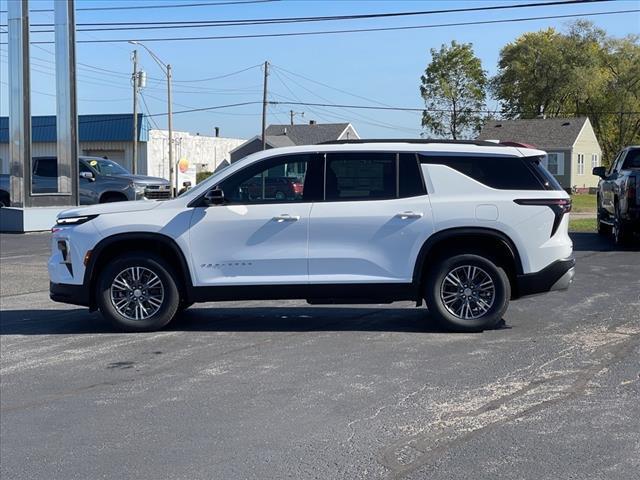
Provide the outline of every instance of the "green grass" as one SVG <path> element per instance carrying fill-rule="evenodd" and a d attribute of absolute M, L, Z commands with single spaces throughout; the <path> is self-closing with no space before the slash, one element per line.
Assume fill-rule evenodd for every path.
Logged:
<path fill-rule="evenodd" d="M 579 213 L 596 213 L 596 195 L 586 194 L 575 194 L 571 195 L 572 203 L 572 212 Z"/>
<path fill-rule="evenodd" d="M 582 218 L 580 219 L 570 219 L 569 226 L 569 232 L 596 232 L 596 218 L 588 218 L 584 219 Z"/>

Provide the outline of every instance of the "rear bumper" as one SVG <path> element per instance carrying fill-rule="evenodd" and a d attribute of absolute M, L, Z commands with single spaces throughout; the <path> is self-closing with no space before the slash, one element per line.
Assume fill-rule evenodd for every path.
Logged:
<path fill-rule="evenodd" d="M 77 285 L 56 283 L 50 282 L 50 299 L 57 302 L 83 306 L 90 306 L 90 298 L 88 289 L 83 285 Z"/>
<path fill-rule="evenodd" d="M 569 258 L 556 261 L 549 265 L 545 268 L 538 272 L 520 275 L 517 276 L 517 298 L 525 296 L 538 294 L 556 290 L 566 290 L 572 282 L 575 274 L 575 258 Z"/>

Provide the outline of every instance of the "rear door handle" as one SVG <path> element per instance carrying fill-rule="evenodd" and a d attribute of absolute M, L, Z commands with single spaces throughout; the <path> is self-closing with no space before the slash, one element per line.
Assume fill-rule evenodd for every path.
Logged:
<path fill-rule="evenodd" d="M 296 221 L 300 219 L 300 216 L 292 216 L 288 214 L 283 214 L 273 217 L 274 218 L 272 219 L 279 223 L 285 222 L 290 221 L 288 222 Z"/>
<path fill-rule="evenodd" d="M 397 214 L 396 216 L 403 220 L 410 219 L 416 219 L 424 217 L 422 212 L 416 212 L 408 211 L 406 212 L 402 212 Z"/>

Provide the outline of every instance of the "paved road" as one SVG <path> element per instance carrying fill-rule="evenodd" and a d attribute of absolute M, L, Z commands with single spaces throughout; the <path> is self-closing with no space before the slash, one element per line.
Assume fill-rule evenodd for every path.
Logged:
<path fill-rule="evenodd" d="M 640 250 L 610 251 L 610 244 L 590 234 L 575 234 L 578 276 L 571 290 L 514 302 L 506 314 L 506 328 L 477 334 L 451 334 L 437 330 L 425 311 L 406 305 L 359 308 L 311 308 L 300 302 L 268 302 L 209 304 L 190 310 L 167 331 L 145 334 L 112 333 L 100 315 L 48 301 L 45 268 L 47 235 L 0 235 L 1 262 L 0 321 L 0 475 L 1 479 L 174 478 L 192 479 L 341 478 L 478 479 L 640 479 Z"/>

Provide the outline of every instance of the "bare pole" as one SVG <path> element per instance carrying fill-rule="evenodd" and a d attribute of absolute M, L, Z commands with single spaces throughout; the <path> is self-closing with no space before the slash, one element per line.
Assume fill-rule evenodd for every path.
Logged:
<path fill-rule="evenodd" d="M 262 138 L 262 150 L 266 150 L 266 125 L 267 107 L 268 103 L 267 99 L 268 71 L 269 64 L 267 60 L 264 63 L 264 79 L 263 94 L 262 117 L 262 130 L 261 134 Z"/>
<path fill-rule="evenodd" d="M 137 90 L 138 84 L 137 61 L 137 50 L 134 49 L 132 53 L 133 71 L 132 75 L 133 97 L 133 152 L 132 171 L 134 175 L 138 173 L 137 164 L 138 137 L 137 132 L 138 132 L 137 109 Z"/>
<path fill-rule="evenodd" d="M 167 63 L 166 69 L 167 81 L 168 119 L 168 129 L 169 141 L 168 150 L 170 169 L 170 183 L 175 190 L 174 194 L 178 193 L 178 184 L 177 186 L 178 179 L 177 173 L 175 170 L 175 164 L 173 160 L 173 128 L 172 119 L 173 121 L 172 113 L 172 91 L 171 87 L 172 69 L 171 65 Z"/>
<path fill-rule="evenodd" d="M 8 2 L 8 60 L 9 106 L 9 158 L 10 180 L 10 205 L 14 207 L 26 207 L 31 206 L 31 120 L 30 97 L 29 38 L 29 8 L 27 0 L 13 0 Z"/>

